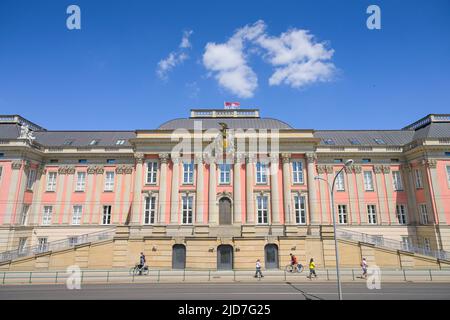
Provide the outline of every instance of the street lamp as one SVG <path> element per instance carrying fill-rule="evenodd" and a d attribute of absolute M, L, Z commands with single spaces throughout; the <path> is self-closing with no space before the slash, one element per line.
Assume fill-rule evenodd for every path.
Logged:
<path fill-rule="evenodd" d="M 345 162 L 344 166 L 338 171 L 334 177 L 334 178 L 332 183 L 330 187 L 329 181 L 317 176 L 313 179 L 317 180 L 321 180 L 327 183 L 327 185 L 329 190 L 331 202 L 332 213 L 332 217 L 334 233 L 335 250 L 336 260 L 337 281 L 338 289 L 338 294 L 339 300 L 342 300 L 342 291 L 340 278 L 339 263 L 339 256 L 337 239 L 336 232 L 336 221 L 335 217 L 334 198 L 334 190 L 335 182 L 337 178 L 341 173 L 344 169 L 344 168 L 353 164 L 355 162 L 351 159 L 350 159 Z"/>

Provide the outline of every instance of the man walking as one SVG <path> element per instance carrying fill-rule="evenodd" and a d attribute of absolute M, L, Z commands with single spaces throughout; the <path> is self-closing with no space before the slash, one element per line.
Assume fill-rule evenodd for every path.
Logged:
<path fill-rule="evenodd" d="M 261 264 L 259 259 L 257 259 L 256 264 L 256 269 L 255 276 L 253 277 L 257 278 L 259 274 L 260 277 L 265 277 L 262 275 L 261 268 Z"/>

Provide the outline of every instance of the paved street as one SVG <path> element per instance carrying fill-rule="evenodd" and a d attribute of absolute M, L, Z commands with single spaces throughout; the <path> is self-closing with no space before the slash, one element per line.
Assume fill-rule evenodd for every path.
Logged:
<path fill-rule="evenodd" d="M 0 299 L 4 300 L 9 299 L 134 299 L 194 300 L 222 299 L 227 300 L 249 300 L 253 299 L 264 300 L 310 299 L 314 300 L 319 299 L 336 299 L 336 285 L 332 283 L 303 283 L 299 284 L 281 283 L 262 283 L 244 284 L 240 283 L 214 284 L 201 283 L 197 284 L 169 284 L 138 284 L 82 285 L 81 290 L 68 290 L 64 285 L 34 285 L 0 286 Z M 381 290 L 368 290 L 364 283 L 343 283 L 343 289 L 344 299 L 402 299 L 406 300 L 443 299 L 450 299 L 450 283 L 390 283 L 382 284 Z"/>

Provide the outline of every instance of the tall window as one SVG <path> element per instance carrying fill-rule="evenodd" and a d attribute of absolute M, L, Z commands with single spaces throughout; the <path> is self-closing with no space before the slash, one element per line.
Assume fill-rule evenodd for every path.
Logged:
<path fill-rule="evenodd" d="M 114 189 L 114 172 L 112 171 L 107 171 L 106 173 L 105 180 L 104 191 L 113 191 Z"/>
<path fill-rule="evenodd" d="M 44 206 L 44 209 L 42 221 L 42 225 L 50 225 L 52 221 L 52 206 Z"/>
<path fill-rule="evenodd" d="M 19 254 L 24 253 L 27 241 L 27 237 L 22 237 L 20 238 L 19 239 L 18 252 Z"/>
<path fill-rule="evenodd" d="M 222 184 L 228 184 L 230 183 L 230 179 L 231 165 L 229 164 L 219 164 L 219 172 L 220 170 L 219 179 L 219 183 Z"/>
<path fill-rule="evenodd" d="M 183 162 L 183 183 L 186 184 L 193 184 L 194 168 L 194 164 L 191 160 L 191 162 Z"/>
<path fill-rule="evenodd" d="M 376 206 L 374 205 L 367 205 L 368 221 L 369 224 L 376 224 Z"/>
<path fill-rule="evenodd" d="M 56 191 L 56 183 L 57 173 L 55 172 L 49 172 L 47 176 L 47 182 L 46 191 Z"/>
<path fill-rule="evenodd" d="M 72 236 L 68 237 L 68 240 L 69 246 L 74 246 L 78 244 L 78 237 L 76 236 Z"/>
<path fill-rule="evenodd" d="M 32 169 L 28 171 L 27 183 L 26 188 L 29 190 L 31 190 L 36 179 L 36 170 Z"/>
<path fill-rule="evenodd" d="M 417 189 L 423 188 L 422 174 L 419 168 L 414 170 L 415 180 L 415 185 Z"/>
<path fill-rule="evenodd" d="M 421 223 L 424 224 L 428 224 L 429 222 L 427 209 L 427 205 L 425 204 L 420 204 L 419 206 L 419 210 L 421 219 Z"/>
<path fill-rule="evenodd" d="M 156 208 L 156 197 L 152 196 L 150 196 L 145 198 L 144 218 L 144 224 L 154 224 L 155 222 Z"/>
<path fill-rule="evenodd" d="M 431 242 L 429 238 L 424 238 L 423 240 L 423 244 L 425 252 L 427 252 L 427 253 L 431 251 Z"/>
<path fill-rule="evenodd" d="M 46 237 L 41 237 L 39 238 L 38 239 L 38 252 L 46 252 L 48 249 L 48 242 Z"/>
<path fill-rule="evenodd" d="M 305 197 L 303 196 L 295 195 L 294 198 L 294 203 L 296 222 L 298 224 L 306 224 L 306 214 Z"/>
<path fill-rule="evenodd" d="M 152 161 L 147 163 L 147 179 L 146 183 L 149 184 L 156 184 L 157 182 L 157 178 L 158 162 L 154 161 Z"/>
<path fill-rule="evenodd" d="M 111 206 L 109 205 L 105 206 L 103 206 L 103 210 L 102 223 L 104 225 L 109 225 L 111 222 Z"/>
<path fill-rule="evenodd" d="M 28 217 L 29 205 L 25 205 L 25 203 L 22 208 L 22 210 L 20 218 L 20 225 L 26 225 L 27 223 Z"/>
<path fill-rule="evenodd" d="M 345 205 L 338 205 L 338 220 L 339 224 L 347 224 L 347 206 Z"/>
<path fill-rule="evenodd" d="M 83 191 L 85 190 L 86 180 L 86 172 L 77 172 L 77 176 L 76 189 L 74 190 L 79 191 Z"/>
<path fill-rule="evenodd" d="M 182 224 L 192 224 L 193 222 L 193 196 L 187 196 L 187 195 L 182 197 Z"/>
<path fill-rule="evenodd" d="M 448 185 L 450 188 L 450 166 L 446 166 L 447 175 Z M 1 175 L 1 167 L 0 169 L 0 177 Z"/>
<path fill-rule="evenodd" d="M 409 236 L 404 236 L 400 237 L 402 238 L 402 249 L 406 251 L 409 251 L 411 247 L 411 241 Z"/>
<path fill-rule="evenodd" d="M 82 211 L 82 206 L 80 205 L 76 205 L 74 206 L 73 207 L 72 224 L 73 225 L 79 225 L 81 221 Z"/>
<path fill-rule="evenodd" d="M 293 161 L 292 163 L 293 179 L 293 183 L 297 184 L 301 184 L 304 182 L 303 169 L 303 165 L 302 161 Z"/>
<path fill-rule="evenodd" d="M 345 189 L 344 178 L 344 174 L 342 171 L 337 175 L 336 182 L 336 190 L 340 191 L 344 191 Z"/>
<path fill-rule="evenodd" d="M 364 186 L 366 191 L 373 191 L 374 189 L 373 183 L 373 179 L 372 172 L 370 171 L 364 171 Z"/>
<path fill-rule="evenodd" d="M 396 207 L 396 211 L 397 217 L 399 224 L 404 225 L 407 223 L 406 212 L 406 210 L 405 205 L 401 204 L 398 204 Z"/>
<path fill-rule="evenodd" d="M 267 183 L 267 167 L 266 163 L 263 163 L 258 161 L 256 164 L 256 183 L 260 184 L 264 184 Z"/>
<path fill-rule="evenodd" d="M 256 201 L 257 199 L 257 216 L 258 224 L 267 224 L 268 222 L 268 197 L 266 196 L 257 196 Z"/>
<path fill-rule="evenodd" d="M 402 179 L 401 180 L 401 175 L 399 171 L 394 171 L 392 172 L 393 182 L 393 186 L 395 191 L 399 191 L 403 190 Z"/>

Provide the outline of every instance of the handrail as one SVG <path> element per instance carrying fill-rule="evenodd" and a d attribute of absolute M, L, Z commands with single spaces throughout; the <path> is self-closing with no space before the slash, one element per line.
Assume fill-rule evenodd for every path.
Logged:
<path fill-rule="evenodd" d="M 7 261 L 43 253 L 51 251 L 55 251 L 62 250 L 75 247 L 77 245 L 93 242 L 99 241 L 108 240 L 113 238 L 115 234 L 115 228 L 109 228 L 109 229 L 81 235 L 65 239 L 50 242 L 43 244 L 39 244 L 32 246 L 25 247 L 7 251 L 0 253 L 0 263 Z M 74 242 L 73 239 L 77 239 Z"/>
<path fill-rule="evenodd" d="M 431 250 L 421 247 L 408 244 L 392 239 L 388 239 L 381 236 L 362 233 L 351 230 L 343 229 L 339 229 L 335 232 L 337 237 L 343 239 L 356 241 L 363 242 L 376 245 L 377 246 L 395 250 L 399 250 L 419 254 L 436 258 L 442 260 L 450 260 L 450 252 L 445 251 L 441 250 Z"/>

